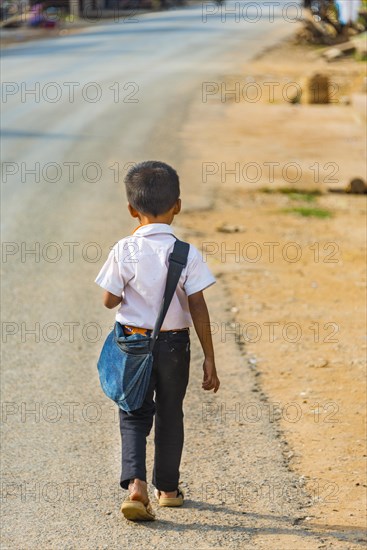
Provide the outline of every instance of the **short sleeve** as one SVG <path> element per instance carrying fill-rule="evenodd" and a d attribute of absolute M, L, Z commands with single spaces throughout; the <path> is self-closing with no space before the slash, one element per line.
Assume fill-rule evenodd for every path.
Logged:
<path fill-rule="evenodd" d="M 192 251 L 192 257 L 190 253 L 187 269 L 186 279 L 184 285 L 185 292 L 187 296 L 203 290 L 214 284 L 216 281 L 209 268 L 203 259 L 199 251 L 194 246 L 190 245 L 190 251 Z"/>
<path fill-rule="evenodd" d="M 95 281 L 98 285 L 112 294 L 119 297 L 122 296 L 123 291 L 125 286 L 125 282 L 120 270 L 120 266 L 118 261 L 118 257 L 116 244 L 110 252 L 108 257 L 105 263 L 99 273 Z"/>

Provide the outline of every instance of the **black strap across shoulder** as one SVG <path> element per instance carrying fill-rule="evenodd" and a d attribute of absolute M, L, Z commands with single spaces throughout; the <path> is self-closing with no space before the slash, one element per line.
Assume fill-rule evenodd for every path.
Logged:
<path fill-rule="evenodd" d="M 151 343 L 150 348 L 152 351 L 163 323 L 177 286 L 182 271 L 187 263 L 190 245 L 187 243 L 176 239 L 172 253 L 169 256 L 169 264 L 167 277 L 164 294 L 157 319 L 151 337 Z"/>

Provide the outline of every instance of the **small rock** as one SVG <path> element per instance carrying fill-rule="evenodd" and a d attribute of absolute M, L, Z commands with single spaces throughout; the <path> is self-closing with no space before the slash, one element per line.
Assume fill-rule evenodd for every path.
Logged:
<path fill-rule="evenodd" d="M 329 365 L 329 361 L 327 359 L 323 358 L 319 358 L 315 360 L 307 364 L 309 365 L 306 365 L 310 368 L 324 368 L 328 366 Z"/>
<path fill-rule="evenodd" d="M 305 520 L 305 519 L 304 515 L 303 517 L 299 517 L 295 518 L 292 522 L 293 525 L 297 525 L 301 523 L 301 522 Z"/>
<path fill-rule="evenodd" d="M 216 229 L 218 232 L 227 233 L 243 233 L 245 230 L 244 226 L 238 225 L 222 224 L 222 225 L 216 228 Z"/>
<path fill-rule="evenodd" d="M 352 194 L 367 194 L 367 186 L 363 179 L 357 178 L 353 178 L 350 182 L 347 187 L 346 192 Z"/>
<path fill-rule="evenodd" d="M 350 105 L 351 103 L 351 98 L 348 96 L 342 96 L 340 99 L 340 103 L 343 105 Z"/>
<path fill-rule="evenodd" d="M 316 73 L 304 79 L 302 85 L 302 95 L 301 100 L 303 104 L 326 104 L 330 103 L 330 81 L 328 75 L 324 74 Z"/>
<path fill-rule="evenodd" d="M 323 55 L 329 62 L 339 58 L 343 56 L 343 54 L 339 48 L 331 48 L 326 51 Z"/>

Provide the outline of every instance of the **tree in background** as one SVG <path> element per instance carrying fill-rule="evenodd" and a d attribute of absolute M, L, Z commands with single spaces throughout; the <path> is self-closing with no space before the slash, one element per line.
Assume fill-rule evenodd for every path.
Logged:
<path fill-rule="evenodd" d="M 361 25 L 357 22 L 359 13 L 363 15 L 366 4 L 366 0 L 348 0 L 303 0 L 304 14 L 304 22 L 309 35 L 314 37 L 312 42 L 319 43 L 332 43 L 334 40 L 339 41 L 344 37 L 348 37 L 348 33 L 356 32 L 355 29 L 362 30 Z M 364 25 L 362 15 L 362 28 Z"/>

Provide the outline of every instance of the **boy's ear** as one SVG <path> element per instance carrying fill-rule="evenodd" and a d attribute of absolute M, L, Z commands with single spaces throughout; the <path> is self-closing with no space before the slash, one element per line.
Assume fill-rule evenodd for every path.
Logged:
<path fill-rule="evenodd" d="M 178 199 L 174 207 L 174 212 L 173 210 L 174 215 L 178 214 L 181 210 L 181 199 Z"/>
<path fill-rule="evenodd" d="M 135 218 L 139 217 L 138 211 L 132 207 L 132 206 L 129 202 L 128 205 L 128 209 L 131 216 Z"/>

